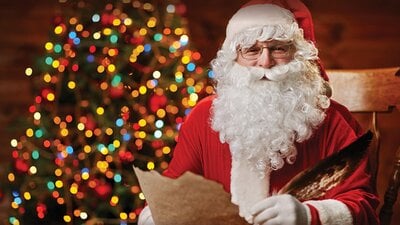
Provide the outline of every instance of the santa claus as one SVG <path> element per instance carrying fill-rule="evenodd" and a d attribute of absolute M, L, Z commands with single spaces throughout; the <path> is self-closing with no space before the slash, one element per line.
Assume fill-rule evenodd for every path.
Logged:
<path fill-rule="evenodd" d="M 275 194 L 278 190 L 297 174 L 348 145 L 361 135 L 362 131 L 345 107 L 329 99 L 330 91 L 325 72 L 318 58 L 310 12 L 302 2 L 294 0 L 259 0 L 249 2 L 234 14 L 228 23 L 225 40 L 215 59 L 211 63 L 215 78 L 215 95 L 202 100 L 192 111 L 182 127 L 172 161 L 163 175 L 176 178 L 188 170 L 220 183 L 232 196 L 232 202 L 239 206 L 240 215 L 251 224 L 283 224 L 287 225 L 328 224 L 346 225 L 355 224 L 378 224 L 375 209 L 377 205 L 377 197 L 370 184 L 366 158 L 350 178 L 341 184 L 329 191 L 321 198 L 310 201 L 302 202 L 292 196 Z M 140 217 L 139 224 L 152 224 L 151 213 L 146 206 Z"/>

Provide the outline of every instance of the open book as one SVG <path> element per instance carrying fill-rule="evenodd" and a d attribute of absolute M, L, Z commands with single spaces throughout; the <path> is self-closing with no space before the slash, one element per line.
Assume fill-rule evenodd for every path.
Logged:
<path fill-rule="evenodd" d="M 238 207 L 230 202 L 230 194 L 224 191 L 222 185 L 214 181 L 208 180 L 198 175 L 188 172 L 176 179 L 172 179 L 161 175 L 155 171 L 146 172 L 134 167 L 135 172 L 138 178 L 141 187 L 151 211 L 154 221 L 156 225 L 186 225 L 190 224 L 203 225 L 215 225 L 217 220 L 219 225 L 243 225 L 248 224 L 245 220 L 238 215 Z M 303 201 L 320 197 L 350 176 L 359 164 L 362 158 L 366 156 L 368 147 L 373 134 L 369 131 L 351 144 L 337 153 L 328 157 L 313 167 L 300 173 L 279 191 L 280 194 L 288 193 Z"/>

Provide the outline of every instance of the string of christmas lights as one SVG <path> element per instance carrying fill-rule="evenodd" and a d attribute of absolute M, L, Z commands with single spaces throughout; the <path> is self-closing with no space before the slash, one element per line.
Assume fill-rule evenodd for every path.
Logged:
<path fill-rule="evenodd" d="M 162 171 L 167 168 L 180 126 L 185 117 L 201 98 L 214 92 L 206 79 L 213 74 L 197 64 L 201 61 L 201 53 L 191 49 L 186 22 L 184 18 L 185 6 L 177 1 L 139 1 L 121 0 L 108 3 L 96 1 L 60 1 L 64 14 L 55 17 L 48 42 L 43 45 L 45 53 L 36 64 L 26 69 L 25 73 L 32 82 L 35 95 L 33 103 L 28 109 L 29 115 L 24 136 L 11 140 L 13 166 L 7 177 L 12 188 L 12 214 L 8 217 L 11 225 L 30 224 L 80 224 L 91 221 L 113 219 L 119 224 L 127 224 L 135 221 L 144 204 L 145 197 L 141 191 L 131 165 L 144 169 Z"/>

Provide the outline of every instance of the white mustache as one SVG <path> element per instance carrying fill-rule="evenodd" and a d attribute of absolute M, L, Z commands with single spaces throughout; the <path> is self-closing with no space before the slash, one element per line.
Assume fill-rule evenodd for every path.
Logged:
<path fill-rule="evenodd" d="M 249 67 L 249 71 L 253 79 L 256 80 L 266 79 L 272 81 L 281 81 L 285 80 L 288 76 L 292 74 L 292 72 L 296 72 L 300 71 L 304 68 L 302 63 L 294 61 L 292 61 L 287 64 L 281 65 L 277 65 L 271 68 L 253 67 Z"/>

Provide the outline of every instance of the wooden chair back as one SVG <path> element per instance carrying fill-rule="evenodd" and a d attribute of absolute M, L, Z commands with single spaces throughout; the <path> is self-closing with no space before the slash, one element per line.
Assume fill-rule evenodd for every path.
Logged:
<path fill-rule="evenodd" d="M 363 128 L 373 131 L 374 137 L 370 147 L 370 164 L 373 174 L 372 181 L 378 192 L 384 192 L 384 199 L 381 198 L 381 205 L 379 211 L 379 216 L 382 225 L 390 225 L 400 186 L 400 142 L 394 141 L 389 142 L 398 145 L 386 151 L 381 150 L 382 139 L 383 140 L 378 122 L 379 115 L 391 113 L 400 110 L 400 67 L 394 67 L 392 68 L 362 69 L 354 70 L 327 70 L 332 90 L 332 98 L 344 105 L 358 118 L 364 122 Z M 380 160 L 384 154 L 389 154 L 389 158 L 393 166 L 388 167 L 380 166 Z M 390 174 L 390 176 L 385 178 L 386 182 L 381 184 L 377 183 L 378 174 Z M 393 134 L 400 140 L 400 130 L 398 129 Z M 400 207 L 397 207 L 394 216 L 400 215 Z M 382 168 L 392 171 L 378 171 Z M 391 224 L 399 224 L 397 220 Z M 400 119 L 395 120 L 400 122 Z"/>

